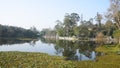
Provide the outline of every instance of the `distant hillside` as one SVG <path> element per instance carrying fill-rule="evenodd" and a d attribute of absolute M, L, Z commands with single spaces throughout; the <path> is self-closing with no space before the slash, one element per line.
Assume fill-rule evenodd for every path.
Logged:
<path fill-rule="evenodd" d="M 19 27 L 12 26 L 2 25 L 0 23 L 0 37 L 15 37 L 20 38 L 24 37 L 27 38 L 31 38 L 38 37 L 38 33 L 39 33 L 36 29 L 35 27 L 34 27 L 30 29 L 26 29 Z"/>

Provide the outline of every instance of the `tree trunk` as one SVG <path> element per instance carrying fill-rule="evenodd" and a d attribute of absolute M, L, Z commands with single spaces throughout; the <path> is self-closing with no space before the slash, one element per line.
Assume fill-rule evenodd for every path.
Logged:
<path fill-rule="evenodd" d="M 118 15 L 117 19 L 117 23 L 119 31 L 120 29 L 120 18 L 119 20 L 120 17 Z"/>

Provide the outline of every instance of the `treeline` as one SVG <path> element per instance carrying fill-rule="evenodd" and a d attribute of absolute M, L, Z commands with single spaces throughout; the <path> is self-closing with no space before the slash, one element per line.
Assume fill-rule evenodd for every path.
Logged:
<path fill-rule="evenodd" d="M 0 23 L 0 37 L 11 38 L 32 38 L 40 36 L 39 35 L 39 33 L 35 27 L 33 27 L 30 29 L 26 29 L 19 27 L 10 26 L 2 25 Z"/>
<path fill-rule="evenodd" d="M 56 36 L 71 37 L 75 36 L 76 37 L 81 37 L 94 38 L 100 35 L 103 36 L 111 36 L 111 38 L 116 30 L 120 30 L 120 0 L 110 0 L 110 6 L 107 11 L 106 14 L 96 13 L 96 16 L 92 18 L 88 19 L 90 20 L 85 20 L 83 19 L 83 15 L 80 16 L 79 14 L 75 13 L 67 13 L 65 14 L 63 22 L 59 20 L 56 21 L 57 24 L 55 25 L 54 29 L 50 30 L 52 29 L 46 28 L 48 29 L 43 29 L 41 32 L 41 36 Z"/>
<path fill-rule="evenodd" d="M 67 13 L 64 18 L 64 21 L 62 22 L 58 20 L 55 22 L 57 23 L 54 28 L 55 29 L 49 29 L 51 28 L 45 29 L 44 28 L 41 32 L 42 35 L 45 36 L 56 36 L 56 35 L 64 37 L 74 37 L 72 36 L 78 37 L 82 37 L 86 38 L 84 37 L 89 38 L 87 37 L 91 38 L 95 38 L 99 33 L 101 33 L 106 36 L 112 36 L 114 31 L 118 29 L 117 28 L 115 24 L 116 23 L 114 23 L 110 20 L 105 21 L 107 22 L 102 23 L 102 15 L 98 13 L 97 14 L 95 19 L 97 22 L 98 23 L 94 24 L 93 18 L 91 18 L 88 20 L 83 20 L 81 19 L 80 21 L 80 18 L 83 18 L 81 17 L 76 13 L 67 14 L 69 13 Z M 78 24 L 79 22 L 79 26 Z"/>

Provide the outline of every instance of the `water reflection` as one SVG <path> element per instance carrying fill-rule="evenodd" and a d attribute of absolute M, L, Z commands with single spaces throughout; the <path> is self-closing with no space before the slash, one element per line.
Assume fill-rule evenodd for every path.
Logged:
<path fill-rule="evenodd" d="M 30 45 L 35 46 L 36 45 L 36 41 L 38 40 L 33 40 L 29 42 Z"/>
<path fill-rule="evenodd" d="M 0 38 L 0 45 L 7 45 L 20 44 L 28 43 L 33 46 L 35 45 L 36 41 L 37 40 L 21 40 L 14 38 Z"/>
<path fill-rule="evenodd" d="M 58 54 L 58 55 L 62 53 L 63 56 L 67 57 L 66 60 L 95 60 L 96 56 L 95 50 L 94 50 L 96 46 L 95 42 L 91 41 L 73 41 L 75 42 L 71 41 L 55 40 L 46 39 L 42 39 L 42 42 L 52 44 L 53 42 L 55 46 L 54 47 L 56 50 L 56 54 Z"/>
<path fill-rule="evenodd" d="M 39 52 L 46 53 L 50 55 L 65 56 L 66 58 L 66 60 L 80 60 L 78 61 L 87 60 L 95 60 L 97 54 L 99 55 L 100 54 L 95 52 L 95 48 L 96 46 L 95 42 L 91 41 L 67 41 L 63 40 L 45 39 L 36 40 L 28 41 L 23 41 L 16 39 L 0 39 L 0 51 L 16 51 L 31 52 Z"/>

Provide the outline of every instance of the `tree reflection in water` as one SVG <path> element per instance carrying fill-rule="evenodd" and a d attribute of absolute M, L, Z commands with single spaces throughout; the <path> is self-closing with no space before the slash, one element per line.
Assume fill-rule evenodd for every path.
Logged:
<path fill-rule="evenodd" d="M 96 45 L 94 41 L 71 41 L 61 40 L 57 40 L 45 39 L 43 40 L 42 38 L 42 42 L 47 43 L 47 42 L 51 44 L 51 43 L 55 45 L 54 47 L 56 50 L 56 54 L 63 54 L 61 55 L 67 57 L 66 60 L 95 60 L 96 56 L 95 49 Z"/>
<path fill-rule="evenodd" d="M 20 40 L 16 38 L 0 38 L 0 45 L 2 46 L 3 45 L 7 45 L 20 44 L 28 43 L 33 46 L 34 46 L 37 40 Z"/>
<path fill-rule="evenodd" d="M 13 47 L 10 47 L 14 49 L 15 48 L 13 44 L 19 44 L 23 44 L 23 47 L 20 47 L 20 49 L 18 48 L 19 51 L 30 51 L 48 53 L 51 55 L 51 54 L 54 55 L 52 54 L 59 56 L 65 56 L 66 58 L 66 60 L 80 60 L 78 61 L 87 60 L 95 60 L 96 56 L 96 54 L 95 49 L 96 45 L 94 41 L 68 41 L 62 40 L 46 39 L 41 39 L 41 41 L 39 41 L 36 43 L 37 40 L 33 40 L 29 41 L 31 40 L 27 41 L 29 40 L 25 41 L 24 39 L 24 41 L 16 39 L 0 39 L 0 43 L 1 47 L 3 45 L 11 45 L 11 46 L 13 45 Z M 6 50 L 8 48 L 9 50 L 9 47 L 5 47 Z M 29 45 L 33 46 L 32 49 Z M 24 43 L 29 43 L 28 45 L 26 44 Z M 51 44 L 52 44 L 52 46 L 48 46 Z M 47 48 L 51 48 L 52 49 L 47 49 Z M 98 55 L 101 53 L 97 53 Z M 19 47 L 18 45 L 15 46 Z M 49 51 L 52 50 L 54 51 Z M 44 47 L 45 46 L 47 47 Z"/>

